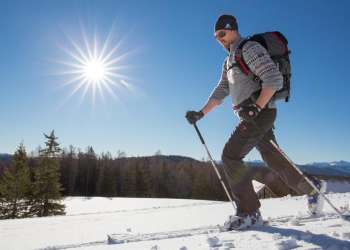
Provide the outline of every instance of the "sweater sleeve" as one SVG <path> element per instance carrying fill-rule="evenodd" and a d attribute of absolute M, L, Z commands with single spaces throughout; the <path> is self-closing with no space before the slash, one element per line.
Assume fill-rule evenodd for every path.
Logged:
<path fill-rule="evenodd" d="M 225 97 L 229 95 L 229 84 L 227 76 L 226 63 L 227 59 L 223 62 L 222 71 L 220 79 L 217 85 L 212 92 L 209 97 L 209 99 L 214 99 L 220 103 L 224 100 Z"/>
<path fill-rule="evenodd" d="M 243 47 L 242 51 L 242 55 L 246 63 L 252 72 L 262 80 L 262 88 L 267 87 L 271 87 L 277 91 L 283 87 L 283 77 L 277 66 L 265 48 L 257 42 L 253 41 L 248 41 Z"/>

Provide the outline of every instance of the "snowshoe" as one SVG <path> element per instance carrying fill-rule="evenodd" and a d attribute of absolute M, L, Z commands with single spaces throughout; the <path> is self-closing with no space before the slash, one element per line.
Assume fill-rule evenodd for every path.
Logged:
<path fill-rule="evenodd" d="M 316 216 L 322 214 L 323 207 L 324 203 L 324 197 L 314 190 L 312 193 L 307 196 L 307 200 L 308 208 L 310 215 L 312 215 Z M 326 189 L 326 182 L 320 180 L 315 177 L 311 176 L 313 177 L 309 177 L 309 178 L 321 193 L 324 193 Z"/>
<path fill-rule="evenodd" d="M 256 211 L 248 214 L 232 215 L 229 216 L 228 220 L 225 221 L 224 225 L 224 229 L 228 231 L 235 230 L 243 230 L 253 226 L 257 226 L 265 224 L 260 213 L 260 211 Z"/>

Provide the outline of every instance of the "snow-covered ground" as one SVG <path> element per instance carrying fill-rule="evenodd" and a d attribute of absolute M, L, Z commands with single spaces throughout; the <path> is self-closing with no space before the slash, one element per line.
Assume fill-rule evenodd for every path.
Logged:
<path fill-rule="evenodd" d="M 67 216 L 5 220 L 0 221 L 0 250 L 46 249 L 87 249 L 110 250 L 114 249 L 127 250 L 167 250 L 242 249 L 325 249 L 333 250 L 338 249 L 350 249 L 350 222 L 345 222 L 338 218 L 328 205 L 325 205 L 325 215 L 320 218 L 308 218 L 306 210 L 305 197 L 288 197 L 262 200 L 262 216 L 270 221 L 269 225 L 238 232 L 220 232 L 214 228 L 218 224 L 222 224 L 229 214 L 233 213 L 232 205 L 228 202 L 166 199 L 106 198 L 95 198 L 89 199 L 77 197 L 69 197 L 64 200 L 67 207 Z M 338 207 L 347 207 L 350 202 L 350 193 L 334 193 L 326 196 Z M 111 235 L 112 239 L 118 239 L 118 234 L 141 235 L 136 238 L 138 242 L 115 244 L 108 244 L 107 235 Z M 163 238 L 160 240 L 146 240 L 146 233 L 157 233 L 152 236 Z"/>

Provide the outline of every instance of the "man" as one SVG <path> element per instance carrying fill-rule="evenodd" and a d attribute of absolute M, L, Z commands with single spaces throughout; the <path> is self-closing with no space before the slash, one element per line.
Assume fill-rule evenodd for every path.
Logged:
<path fill-rule="evenodd" d="M 272 146 L 270 140 L 276 141 L 273 129 L 277 111 L 275 102 L 273 98 L 275 92 L 283 87 L 283 76 L 265 48 L 256 41 L 247 41 L 242 48 L 242 55 L 249 69 L 262 80 L 261 84 L 256 82 L 243 73 L 235 63 L 235 51 L 244 40 L 239 33 L 236 18 L 230 15 L 221 15 L 215 25 L 215 38 L 229 53 L 223 64 L 221 78 L 219 82 L 200 111 L 187 111 L 186 118 L 192 125 L 220 104 L 226 96 L 230 95 L 232 99 L 233 109 L 239 118 L 240 122 L 228 140 L 223 150 L 222 159 L 229 180 L 233 198 L 237 206 L 236 215 L 230 217 L 228 224 L 229 229 L 239 229 L 262 221 L 259 210 L 260 203 L 252 185 L 252 179 L 258 179 L 273 190 L 283 189 L 282 185 L 286 185 L 298 194 L 305 194 L 310 195 L 310 203 L 318 201 L 318 195 L 311 186 L 290 164 L 281 153 Z M 255 146 L 270 169 L 249 167 L 242 160 Z M 314 180 L 317 185 L 320 181 Z"/>

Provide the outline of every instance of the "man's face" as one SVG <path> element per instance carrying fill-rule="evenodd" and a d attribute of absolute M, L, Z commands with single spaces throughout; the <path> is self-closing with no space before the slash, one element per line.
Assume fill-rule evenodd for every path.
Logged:
<path fill-rule="evenodd" d="M 236 40 L 237 36 L 237 31 L 224 29 L 220 29 L 215 32 L 214 35 L 217 40 L 224 48 L 229 49 L 231 43 L 232 43 Z"/>

